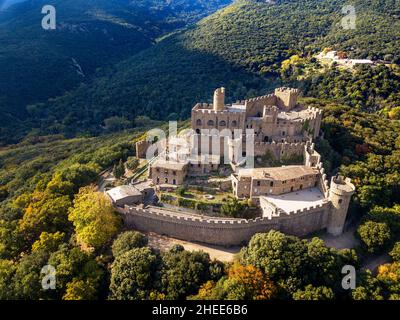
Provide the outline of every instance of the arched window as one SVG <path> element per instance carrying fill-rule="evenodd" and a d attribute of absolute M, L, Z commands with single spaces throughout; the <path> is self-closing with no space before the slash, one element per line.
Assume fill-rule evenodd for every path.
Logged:
<path fill-rule="evenodd" d="M 199 118 L 196 122 L 197 127 L 198 126 L 201 126 L 202 124 L 202 122 Z"/>
<path fill-rule="evenodd" d="M 303 185 L 300 185 L 300 190 L 304 189 L 303 188 Z"/>
<path fill-rule="evenodd" d="M 176 185 L 176 179 L 173 179 L 173 185 Z"/>
<path fill-rule="evenodd" d="M 196 129 L 196 133 L 199 134 L 200 134 L 200 129 Z"/>
<path fill-rule="evenodd" d="M 168 178 L 165 178 L 165 183 L 168 184 Z"/>
<path fill-rule="evenodd" d="M 209 120 L 207 123 L 208 126 L 214 126 L 214 121 L 213 120 Z"/>
<path fill-rule="evenodd" d="M 269 137 L 267 136 L 264 137 L 264 142 L 268 142 L 269 141 Z"/>
<path fill-rule="evenodd" d="M 226 121 L 223 121 L 223 120 L 219 122 L 219 125 L 222 126 L 226 126 Z"/>
<path fill-rule="evenodd" d="M 235 120 L 234 119 L 231 123 L 233 127 L 236 127 L 237 125 L 237 121 Z"/>

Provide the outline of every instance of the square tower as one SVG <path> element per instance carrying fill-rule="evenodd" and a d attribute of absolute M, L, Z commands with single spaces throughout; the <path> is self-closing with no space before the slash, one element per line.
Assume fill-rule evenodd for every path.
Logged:
<path fill-rule="evenodd" d="M 297 104 L 297 99 L 299 94 L 299 90 L 297 89 L 288 88 L 282 87 L 284 88 L 277 88 L 275 91 L 275 95 L 277 98 L 277 103 L 279 108 L 287 111 L 295 108 Z"/>

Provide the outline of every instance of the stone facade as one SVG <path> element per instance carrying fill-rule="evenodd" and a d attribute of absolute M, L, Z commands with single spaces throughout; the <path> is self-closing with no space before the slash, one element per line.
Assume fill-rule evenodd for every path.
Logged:
<path fill-rule="evenodd" d="M 276 89 L 274 94 L 264 96 L 237 102 L 231 105 L 225 105 L 225 88 L 220 88 L 215 91 L 214 96 L 214 103 L 218 103 L 217 107 L 211 104 L 204 104 L 198 103 L 193 107 L 191 116 L 192 128 L 196 133 L 200 134 L 202 130 L 207 129 L 228 130 L 232 132 L 238 129 L 254 129 L 256 136 L 256 142 L 263 142 L 282 141 L 292 142 L 303 141 L 305 134 L 309 134 L 314 138 L 318 136 L 322 118 L 322 114 L 321 110 L 314 108 L 304 108 L 296 103 L 299 93 L 298 89 L 282 88 Z"/>
<path fill-rule="evenodd" d="M 178 185 L 182 185 L 187 175 L 188 169 L 188 165 L 185 163 L 174 163 L 160 159 L 153 164 L 149 167 L 149 177 L 155 185 L 165 184 Z"/>
<path fill-rule="evenodd" d="M 231 246 L 242 245 L 249 241 L 254 234 L 261 232 L 267 232 L 272 229 L 281 231 L 288 234 L 299 236 L 305 236 L 313 232 L 327 228 L 330 224 L 329 217 L 329 204 L 322 207 L 316 207 L 289 214 L 282 214 L 270 219 L 266 217 L 247 220 L 245 219 L 224 219 L 211 217 L 197 216 L 156 208 L 151 208 L 143 209 L 136 207 L 127 207 L 121 212 L 127 226 L 145 232 L 155 232 L 159 234 L 169 236 L 188 241 L 193 241 L 216 245 Z"/>
<path fill-rule="evenodd" d="M 257 198 L 263 195 L 278 195 L 313 187 L 317 187 L 320 178 L 318 169 L 306 166 L 288 166 L 281 168 L 268 168 L 246 169 L 242 169 L 236 174 L 232 174 L 232 186 L 235 196 L 239 198 Z"/>

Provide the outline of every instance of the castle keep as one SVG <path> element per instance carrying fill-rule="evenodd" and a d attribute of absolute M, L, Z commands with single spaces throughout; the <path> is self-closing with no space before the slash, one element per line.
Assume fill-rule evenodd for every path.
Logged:
<path fill-rule="evenodd" d="M 231 104 L 225 104 L 225 88 L 220 88 L 215 91 L 213 104 L 197 104 L 192 108 L 191 130 L 169 138 L 159 144 L 160 148 L 154 161 L 149 165 L 148 176 L 155 188 L 184 185 L 189 177 L 201 176 L 206 177 L 217 172 L 222 164 L 228 164 L 233 172 L 226 178 L 230 180 L 232 196 L 250 202 L 260 210 L 261 217 L 250 219 L 218 218 L 181 209 L 177 210 L 151 206 L 143 207 L 127 206 L 121 210 L 128 226 L 144 231 L 151 231 L 190 241 L 195 241 L 224 245 L 239 245 L 249 240 L 254 233 L 276 229 L 293 235 L 302 236 L 323 229 L 334 235 L 340 235 L 343 230 L 351 197 L 356 190 L 350 180 L 340 176 L 332 177 L 329 183 L 323 168 L 320 155 L 315 149 L 313 140 L 319 136 L 322 118 L 321 109 L 300 106 L 297 101 L 299 90 L 280 87 L 272 94 Z M 257 166 L 248 166 L 266 155 L 276 160 L 298 158 L 303 162 L 279 167 Z M 139 156 L 145 154 L 146 149 L 152 144 L 140 141 L 137 146 Z"/>

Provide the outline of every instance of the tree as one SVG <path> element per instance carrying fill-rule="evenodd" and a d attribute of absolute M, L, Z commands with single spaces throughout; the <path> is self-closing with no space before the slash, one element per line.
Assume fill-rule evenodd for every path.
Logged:
<path fill-rule="evenodd" d="M 98 296 L 100 286 L 104 279 L 105 274 L 103 266 L 95 260 L 95 258 L 92 254 L 81 251 L 78 247 L 71 247 L 65 244 L 64 243 L 57 251 L 51 254 L 48 260 L 48 264 L 54 267 L 57 272 L 57 284 L 55 293 L 59 299 L 66 297 L 70 298 L 74 297 L 78 297 L 82 283 L 88 284 L 88 288 L 87 297 L 95 295 Z"/>
<path fill-rule="evenodd" d="M 61 174 L 57 173 L 58 174 L 55 174 L 53 178 L 47 185 L 46 190 L 52 194 L 59 195 L 68 195 L 73 196 L 75 189 L 75 188 L 74 184 L 70 181 L 64 180 Z"/>
<path fill-rule="evenodd" d="M 132 126 L 131 121 L 130 121 L 124 117 L 123 117 L 113 116 L 115 117 L 111 117 L 104 120 L 106 130 L 113 132 L 123 130 L 128 128 Z"/>
<path fill-rule="evenodd" d="M 257 267 L 270 276 L 272 280 L 287 279 L 291 276 L 296 277 L 307 277 L 306 269 L 307 253 L 307 249 L 302 241 L 295 237 L 287 236 L 280 232 L 272 230 L 267 233 L 260 233 L 253 236 L 247 247 L 243 248 L 240 253 L 240 260 L 243 265 L 252 265 Z"/>
<path fill-rule="evenodd" d="M 1 260 L 0 258 L 0 300 L 3 300 L 12 299 L 13 297 L 12 279 L 14 274 L 16 270 L 16 266 L 15 265 L 12 261 L 6 260 Z"/>
<path fill-rule="evenodd" d="M 118 236 L 114 241 L 112 247 L 112 252 L 114 257 L 118 257 L 118 256 L 135 248 L 139 248 L 144 247 L 146 246 L 148 242 L 148 238 L 143 234 L 136 231 L 126 231 Z"/>
<path fill-rule="evenodd" d="M 69 166 L 61 171 L 60 170 L 61 181 L 68 181 L 72 183 L 74 188 L 74 193 L 78 192 L 79 188 L 86 186 L 97 181 L 98 177 L 98 173 L 100 169 L 98 165 L 92 164 L 83 164 L 77 163 Z"/>
<path fill-rule="evenodd" d="M 293 295 L 293 299 L 296 300 L 333 300 L 335 296 L 331 288 L 328 288 L 324 286 L 319 287 L 315 287 L 311 285 L 307 285 L 304 290 L 300 290 L 296 291 Z"/>
<path fill-rule="evenodd" d="M 184 186 L 180 186 L 182 187 L 178 187 L 176 190 L 176 192 L 179 196 L 184 197 L 186 193 L 186 190 Z"/>
<path fill-rule="evenodd" d="M 380 287 L 379 281 L 375 278 L 374 278 L 369 270 L 360 270 L 357 274 L 356 278 L 357 282 L 356 289 L 352 290 L 351 295 L 352 299 L 357 300 L 383 300 L 382 291 Z"/>
<path fill-rule="evenodd" d="M 138 116 L 134 119 L 134 123 L 136 127 L 144 127 L 148 126 L 151 122 L 151 119 L 149 117 L 145 116 Z"/>
<path fill-rule="evenodd" d="M 391 253 L 389 253 L 392 258 L 395 262 L 400 262 L 400 242 L 396 242 L 393 248 L 390 252 Z"/>
<path fill-rule="evenodd" d="M 395 262 L 390 264 L 385 264 L 378 267 L 378 271 L 377 278 L 382 284 L 387 296 L 396 295 L 400 294 L 400 264 L 399 262 Z"/>
<path fill-rule="evenodd" d="M 110 295 L 110 299 L 119 300 L 133 300 L 148 299 L 151 292 L 158 291 L 159 283 L 160 257 L 148 247 L 136 248 L 117 256 L 111 268 Z"/>
<path fill-rule="evenodd" d="M 113 171 L 113 175 L 118 179 L 122 177 L 125 173 L 125 167 L 121 159 L 117 165 L 114 165 Z"/>
<path fill-rule="evenodd" d="M 78 243 L 82 245 L 99 249 L 109 242 L 118 231 L 120 226 L 120 219 L 116 214 L 112 204 L 105 194 L 96 191 L 95 186 L 89 186 L 80 189 L 74 200 L 74 206 L 69 211 L 69 220 L 72 221 L 75 228 Z"/>
<path fill-rule="evenodd" d="M 400 107 L 396 107 L 392 109 L 388 112 L 388 114 L 389 118 L 395 120 L 400 120 Z"/>
<path fill-rule="evenodd" d="M 272 279 L 276 283 L 283 288 L 290 297 L 296 292 L 303 290 L 307 285 L 311 284 L 315 287 L 327 286 L 333 290 L 338 290 L 342 279 L 341 268 L 346 264 L 357 265 L 357 258 L 353 250 L 339 250 L 327 248 L 321 239 L 314 238 L 310 241 L 291 236 L 287 236 L 280 232 L 272 230 L 267 233 L 260 233 L 253 236 L 248 245 L 241 250 L 239 257 L 241 264 L 246 265 L 252 265 L 260 269 Z"/>
<path fill-rule="evenodd" d="M 13 291 L 8 294 L 16 299 L 28 299 L 33 300 L 55 298 L 55 292 L 51 290 L 44 291 L 41 284 L 43 278 L 45 275 L 41 273 L 42 268 L 48 264 L 48 254 L 42 250 L 38 250 L 28 255 L 23 256 L 16 266 L 16 270 L 13 279 Z"/>
<path fill-rule="evenodd" d="M 274 298 L 277 293 L 277 288 L 268 276 L 264 275 L 261 270 L 251 265 L 246 266 L 236 263 L 229 268 L 227 276 L 223 277 L 216 282 L 214 281 L 208 281 L 202 285 L 197 295 L 192 297 L 192 299 L 211 300 L 220 300 L 224 299 L 231 300 L 266 300 Z"/>
<path fill-rule="evenodd" d="M 7 200 L 7 198 L 9 194 L 9 192 L 6 186 L 0 186 L 0 202 L 4 201 L 6 198 Z"/>
<path fill-rule="evenodd" d="M 36 193 L 33 196 L 31 202 L 25 210 L 23 217 L 19 222 L 19 229 L 24 235 L 27 241 L 31 243 L 40 236 L 42 232 L 54 233 L 60 230 L 63 231 L 68 231 L 70 227 L 70 224 L 68 220 L 68 211 L 72 203 L 69 196 L 58 196 L 47 193 Z"/>
<path fill-rule="evenodd" d="M 340 289 L 341 280 L 343 277 L 341 270 L 344 265 L 350 265 L 357 266 L 357 257 L 355 251 L 349 249 L 337 250 L 332 248 L 328 248 L 325 244 L 324 241 L 318 238 L 314 237 L 306 244 L 307 248 L 307 281 L 313 285 L 313 287 L 318 287 L 325 286 L 336 290 Z"/>
<path fill-rule="evenodd" d="M 197 293 L 200 287 L 200 285 L 209 280 L 217 279 L 222 275 L 213 273 L 211 271 L 216 263 L 211 262 L 208 254 L 201 252 L 192 252 L 184 250 L 181 246 L 174 247 L 168 252 L 162 254 L 163 267 L 161 271 L 161 280 L 162 286 L 161 290 L 165 295 L 166 299 L 173 299 L 171 300 L 183 299 L 187 296 Z"/>
<path fill-rule="evenodd" d="M 78 278 L 74 278 L 73 280 L 66 285 L 66 291 L 62 298 L 64 300 L 95 300 L 97 296 L 96 284 L 90 279 L 85 281 Z"/>
<path fill-rule="evenodd" d="M 136 157 L 129 157 L 126 162 L 126 166 L 129 170 L 133 171 L 137 169 L 139 165 L 139 163 L 140 163 L 138 158 Z"/>
<path fill-rule="evenodd" d="M 244 212 L 247 208 L 248 204 L 244 201 L 239 201 L 238 199 L 230 197 L 226 202 L 222 204 L 221 209 L 221 214 L 224 216 L 233 217 L 237 218 L 243 215 Z"/>
<path fill-rule="evenodd" d="M 360 239 L 366 247 L 367 251 L 371 253 L 375 253 L 383 249 L 389 242 L 391 238 L 391 234 L 390 229 L 386 223 L 380 223 L 372 221 L 368 221 L 358 226 L 357 233 Z"/>
<path fill-rule="evenodd" d="M 49 253 L 52 252 L 56 251 L 58 248 L 63 242 L 65 238 L 65 234 L 61 232 L 58 231 L 55 233 L 42 232 L 39 239 L 32 246 L 32 251 L 42 250 Z"/>

